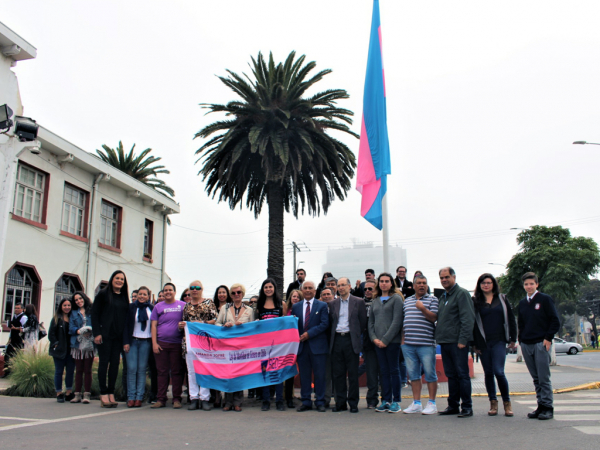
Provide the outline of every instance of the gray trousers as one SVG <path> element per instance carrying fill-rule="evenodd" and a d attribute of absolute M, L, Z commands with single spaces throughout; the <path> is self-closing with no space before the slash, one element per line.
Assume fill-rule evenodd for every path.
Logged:
<path fill-rule="evenodd" d="M 331 401 L 332 397 L 336 396 L 333 388 L 332 369 L 332 360 L 331 355 L 332 354 L 328 353 L 326 363 L 326 377 L 325 398 L 324 396 L 325 401 L 325 405 L 329 405 Z"/>
<path fill-rule="evenodd" d="M 550 353 L 544 346 L 543 342 L 535 344 L 530 344 L 520 343 L 524 359 L 527 367 L 532 377 L 535 388 L 538 405 L 550 408 L 553 408 L 553 391 L 551 381 L 550 365 L 551 359 Z"/>

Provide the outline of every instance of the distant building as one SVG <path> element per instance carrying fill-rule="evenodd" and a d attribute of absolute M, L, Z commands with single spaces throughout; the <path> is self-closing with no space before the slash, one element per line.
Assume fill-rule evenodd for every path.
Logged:
<path fill-rule="evenodd" d="M 328 250 L 326 254 L 326 262 L 322 267 L 322 273 L 327 272 L 331 272 L 337 278 L 344 276 L 350 278 L 353 286 L 355 281 L 359 279 L 364 281 L 365 277 L 364 273 L 366 269 L 370 268 L 374 270 L 377 277 L 383 270 L 383 246 L 374 246 L 372 242 L 355 243 L 352 247 Z M 395 268 L 401 265 L 407 266 L 407 261 L 406 250 L 401 247 L 395 247 L 389 246 L 390 272 L 395 277 Z M 320 276 L 313 279 L 320 281 Z"/>
<path fill-rule="evenodd" d="M 7 196 L 0 199 L 0 206 L 7 212 L 0 224 L 0 235 L 7 236 L 0 244 L 0 291 L 2 330 L 0 344 L 4 344 L 8 338 L 7 320 L 13 315 L 15 303 L 35 304 L 40 319 L 48 328 L 57 302 L 79 290 L 87 293 L 92 299 L 97 291 L 104 286 L 114 270 L 121 269 L 126 273 L 130 291 L 144 284 L 156 294 L 163 282 L 170 281 L 165 271 L 167 215 L 181 212 L 179 205 L 169 198 L 104 162 L 99 158 L 40 126 L 37 139 L 42 147 L 35 152 L 25 150 L 14 159 L 6 158 L 8 136 L 0 136 L 0 159 L 3 163 L 1 181 L 6 181 L 14 168 L 15 180 L 6 188 Z M 8 104 L 17 116 L 23 112 L 16 76 L 11 69 L 18 61 L 35 58 L 37 50 L 0 22 L 0 105 Z"/>

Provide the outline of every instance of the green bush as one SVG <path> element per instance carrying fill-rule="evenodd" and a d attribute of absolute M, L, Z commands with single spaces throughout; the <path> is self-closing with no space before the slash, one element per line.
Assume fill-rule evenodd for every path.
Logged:
<path fill-rule="evenodd" d="M 10 373 L 8 378 L 12 385 L 8 390 L 8 395 L 27 397 L 50 398 L 55 397 L 54 378 L 54 362 L 52 357 L 48 353 L 47 345 L 38 345 L 36 349 L 26 349 L 19 351 L 9 360 Z"/>

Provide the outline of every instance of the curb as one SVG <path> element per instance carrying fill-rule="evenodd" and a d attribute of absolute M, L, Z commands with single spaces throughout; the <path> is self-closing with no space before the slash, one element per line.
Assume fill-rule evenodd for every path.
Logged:
<path fill-rule="evenodd" d="M 558 389 L 554 389 L 553 392 L 555 394 L 567 393 L 572 392 L 583 390 L 600 389 L 600 382 L 593 382 L 566 388 Z M 510 392 L 510 396 L 517 396 L 534 395 L 536 394 L 533 390 L 528 392 Z M 473 397 L 486 397 L 489 395 L 486 393 L 474 393 L 470 395 Z M 436 395 L 436 398 L 447 398 L 449 394 L 442 394 L 440 395 Z M 413 398 L 412 395 L 403 395 L 402 398 L 411 399 Z M 422 395 L 422 398 L 428 398 L 428 395 Z"/>

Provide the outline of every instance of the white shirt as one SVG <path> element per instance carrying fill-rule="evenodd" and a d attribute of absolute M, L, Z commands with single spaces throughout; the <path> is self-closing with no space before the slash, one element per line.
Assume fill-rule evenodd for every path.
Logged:
<path fill-rule="evenodd" d="M 305 298 L 303 305 L 303 313 L 302 320 L 303 318 L 303 321 L 306 316 L 306 309 L 308 304 L 312 305 L 311 306 L 311 314 L 314 303 L 314 298 L 313 298 L 309 300 L 306 300 Z"/>
<path fill-rule="evenodd" d="M 151 326 L 150 315 L 150 311 L 148 308 L 148 319 L 146 323 L 146 330 L 142 331 L 141 324 L 138 320 L 139 312 L 139 308 L 138 308 L 135 315 L 134 324 L 133 336 L 140 339 L 144 339 L 151 338 Z"/>
<path fill-rule="evenodd" d="M 528 304 L 534 296 L 538 293 L 537 289 L 530 297 L 529 294 L 527 298 Z"/>

